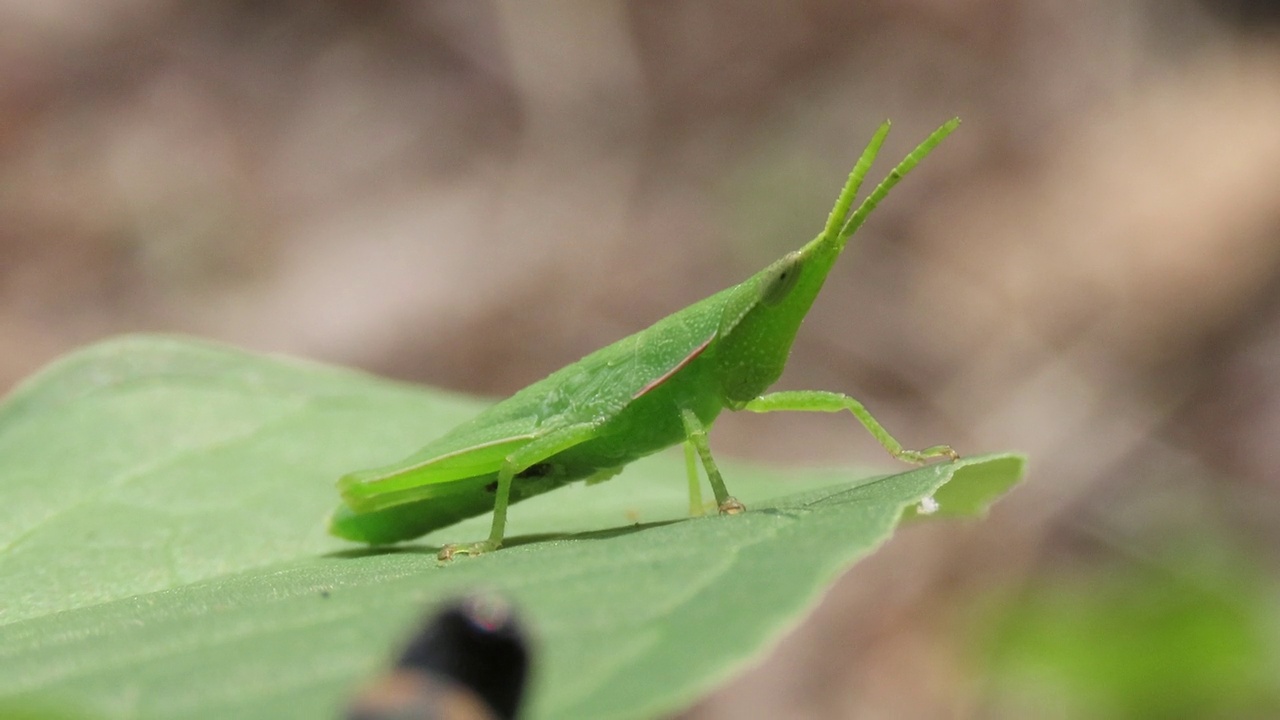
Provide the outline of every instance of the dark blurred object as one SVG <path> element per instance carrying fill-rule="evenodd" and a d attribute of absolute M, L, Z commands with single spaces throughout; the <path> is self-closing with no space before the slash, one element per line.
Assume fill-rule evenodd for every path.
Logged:
<path fill-rule="evenodd" d="M 1201 0 L 1201 5 L 1215 16 L 1244 31 L 1252 31 L 1275 30 L 1280 24 L 1280 1 L 1274 0 Z"/>
<path fill-rule="evenodd" d="M 393 670 L 360 693 L 348 708 L 346 717 L 350 720 L 434 719 L 449 720 L 509 720 L 516 717 L 528 674 L 530 655 L 527 636 L 506 603 L 488 597 L 473 597 L 448 605 L 438 612 L 413 639 L 397 661 Z"/>

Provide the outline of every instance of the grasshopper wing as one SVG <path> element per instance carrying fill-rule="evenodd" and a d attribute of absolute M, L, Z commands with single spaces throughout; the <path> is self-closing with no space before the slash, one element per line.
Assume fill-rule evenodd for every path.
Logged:
<path fill-rule="evenodd" d="M 341 537 L 374 544 L 386 544 L 410 539 L 494 509 L 497 475 L 509 456 L 547 436 L 542 431 L 511 435 L 514 423 L 493 423 L 483 420 L 461 426 L 403 462 L 391 466 L 349 474 L 338 481 L 344 501 L 330 518 L 330 532 Z M 577 477 L 539 465 L 537 472 L 521 473 L 520 482 L 510 489 L 510 501 L 515 502 L 556 488 Z"/>
<path fill-rule="evenodd" d="M 347 474 L 338 480 L 338 488 L 346 504 L 357 514 L 385 509 L 392 506 L 467 492 L 473 483 L 461 482 L 495 474 L 509 455 L 538 437 L 537 432 L 529 432 L 527 426 L 518 433 L 504 432 L 504 428 L 490 426 L 480 433 L 466 432 L 472 423 L 467 423 L 426 446 L 416 454 L 396 464 Z"/>
<path fill-rule="evenodd" d="M 491 475 L 471 481 L 456 481 L 450 484 L 464 485 L 464 490 L 451 498 L 434 498 L 411 502 L 365 513 L 356 513 L 344 501 L 330 516 L 329 529 L 332 534 L 349 540 L 377 545 L 390 544 L 417 538 L 427 533 L 493 510 L 494 496 L 482 489 Z"/>

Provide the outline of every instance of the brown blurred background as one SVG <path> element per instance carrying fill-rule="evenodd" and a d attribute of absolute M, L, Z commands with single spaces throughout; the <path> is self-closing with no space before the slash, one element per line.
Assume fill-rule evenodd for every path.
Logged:
<path fill-rule="evenodd" d="M 850 391 L 911 446 L 948 441 L 967 453 L 1014 448 L 1031 454 L 1030 478 L 983 523 L 915 525 L 850 574 L 767 662 L 701 704 L 690 717 L 1271 717 L 1280 704 L 1280 151 L 1280 13 L 1272 3 L 1174 0 L 877 0 L 870 2 L 259 2 L 12 0 L 0 4 L 0 392 L 70 348 L 123 331 L 174 331 L 357 366 L 393 377 L 502 396 L 759 268 L 817 232 L 843 177 L 880 119 L 897 122 L 882 158 L 896 160 L 944 119 L 960 114 L 965 123 L 873 216 L 808 318 L 782 386 Z M 881 462 L 883 455 L 852 421 L 794 415 L 722 418 L 714 438 L 722 453 L 781 463 Z"/>

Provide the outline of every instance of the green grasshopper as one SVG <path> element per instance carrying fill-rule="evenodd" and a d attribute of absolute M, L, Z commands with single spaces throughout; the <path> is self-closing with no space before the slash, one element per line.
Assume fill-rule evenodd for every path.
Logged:
<path fill-rule="evenodd" d="M 879 128 L 853 169 L 820 235 L 741 283 L 695 303 L 536 382 L 457 427 L 398 464 L 347 474 L 337 482 L 343 502 L 330 519 L 330 532 L 344 538 L 378 545 L 407 540 L 493 510 L 490 538 L 469 545 L 446 545 L 440 559 L 495 550 L 502 546 L 508 505 L 579 480 L 598 482 L 615 476 L 630 462 L 683 441 L 693 515 L 702 513 L 697 467 L 699 457 L 722 515 L 743 512 L 744 506 L 729 494 L 709 448 L 707 432 L 721 410 L 851 412 L 894 457 L 912 463 L 959 456 L 948 445 L 906 450 L 857 400 L 842 394 L 820 391 L 764 392 L 781 376 L 797 331 L 844 246 L 890 189 L 957 127 L 959 119 L 951 119 L 919 145 L 849 214 L 850 207 L 889 130 L 888 121 Z"/>

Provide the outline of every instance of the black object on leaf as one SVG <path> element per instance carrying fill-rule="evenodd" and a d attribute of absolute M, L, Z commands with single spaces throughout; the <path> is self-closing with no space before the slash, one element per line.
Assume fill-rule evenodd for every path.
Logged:
<path fill-rule="evenodd" d="M 529 671 L 530 653 L 528 638 L 507 604 L 491 598 L 473 597 L 449 604 L 436 613 L 407 646 L 392 671 L 357 696 L 346 712 L 348 720 L 513 720 L 517 715 Z"/>

